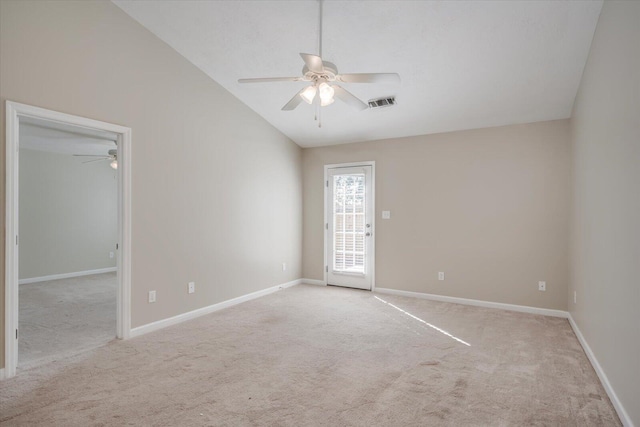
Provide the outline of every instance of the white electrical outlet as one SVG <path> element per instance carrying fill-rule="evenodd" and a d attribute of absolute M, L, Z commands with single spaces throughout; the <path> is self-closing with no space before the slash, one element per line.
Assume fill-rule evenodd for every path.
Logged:
<path fill-rule="evenodd" d="M 539 291 L 546 291 L 546 282 L 544 281 L 539 281 L 538 285 L 539 287 Z"/>
<path fill-rule="evenodd" d="M 114 252 L 109 252 L 109 258 L 112 258 L 110 259 L 114 258 Z"/>
<path fill-rule="evenodd" d="M 286 271 L 287 267 L 286 262 L 283 262 L 282 265 L 282 271 Z"/>
<path fill-rule="evenodd" d="M 389 219 L 391 218 L 391 214 L 390 211 L 382 211 L 382 219 Z"/>
<path fill-rule="evenodd" d="M 445 280 L 445 273 L 443 272 L 439 272 L 438 275 L 438 280 L 443 281 Z"/>
<path fill-rule="evenodd" d="M 189 282 L 188 285 L 188 293 L 191 294 L 195 292 L 195 282 Z"/>
<path fill-rule="evenodd" d="M 148 297 L 148 302 L 151 303 L 155 303 L 156 301 L 156 291 L 154 290 L 150 291 L 149 290 Z"/>
<path fill-rule="evenodd" d="M 574 295 L 573 300 L 574 304 L 577 304 L 577 291 L 574 291 Z"/>

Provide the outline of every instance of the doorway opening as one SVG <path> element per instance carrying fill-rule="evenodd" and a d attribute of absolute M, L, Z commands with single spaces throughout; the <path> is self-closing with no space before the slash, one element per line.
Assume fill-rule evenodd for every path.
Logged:
<path fill-rule="evenodd" d="M 374 231 L 375 193 L 374 181 L 375 163 L 371 162 L 325 165 L 325 284 L 359 289 L 374 290 L 375 256 L 375 235 Z"/>
<path fill-rule="evenodd" d="M 130 328 L 130 157 L 131 129 L 124 127 L 7 101 L 6 169 L 5 304 L 5 378 L 15 376 L 17 367 L 32 366 L 95 347 L 114 338 L 128 339 Z"/>

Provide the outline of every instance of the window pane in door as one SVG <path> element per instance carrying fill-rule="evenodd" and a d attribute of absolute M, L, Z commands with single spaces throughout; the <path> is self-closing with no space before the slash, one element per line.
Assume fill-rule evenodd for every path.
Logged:
<path fill-rule="evenodd" d="M 359 273 L 364 274 L 365 268 L 365 247 L 364 243 L 365 225 L 365 174 L 351 174 L 347 175 L 333 175 L 333 230 L 334 234 L 333 239 L 334 243 L 333 252 L 334 256 L 333 265 L 334 271 L 338 272 Z"/>

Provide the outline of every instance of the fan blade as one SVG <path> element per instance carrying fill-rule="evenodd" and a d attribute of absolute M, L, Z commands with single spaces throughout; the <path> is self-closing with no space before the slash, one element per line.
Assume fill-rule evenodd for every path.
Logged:
<path fill-rule="evenodd" d="M 73 156 L 84 157 L 102 157 L 106 158 L 110 156 L 104 155 L 85 155 L 73 154 Z"/>
<path fill-rule="evenodd" d="M 336 76 L 336 80 L 347 83 L 400 83 L 400 78 L 399 74 L 395 73 L 356 73 L 354 74 L 344 74 Z"/>
<path fill-rule="evenodd" d="M 306 65 L 309 70 L 315 73 L 322 73 L 324 69 L 322 60 L 320 56 L 304 53 L 300 53 L 300 55 L 304 61 Z"/>
<path fill-rule="evenodd" d="M 274 77 L 270 78 L 258 78 L 240 79 L 239 78 L 238 83 L 258 83 L 270 82 L 293 81 L 301 81 L 302 79 L 303 78 L 295 77 Z"/>
<path fill-rule="evenodd" d="M 331 85 L 334 90 L 334 96 L 349 105 L 359 110 L 363 110 L 368 109 L 368 105 L 352 94 L 340 86 L 336 85 Z"/>
<path fill-rule="evenodd" d="M 90 160 L 81 163 L 84 163 L 82 164 L 89 163 L 103 161 L 112 159 L 109 157 L 107 157 L 105 158 Z"/>
<path fill-rule="evenodd" d="M 281 110 L 284 111 L 290 111 L 295 109 L 302 101 L 301 93 L 307 88 L 305 87 L 297 93 L 294 96 L 288 103 L 283 106 Z"/>

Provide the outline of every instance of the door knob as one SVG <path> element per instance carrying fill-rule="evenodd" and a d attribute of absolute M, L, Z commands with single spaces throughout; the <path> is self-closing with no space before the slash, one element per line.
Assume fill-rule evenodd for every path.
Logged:
<path fill-rule="evenodd" d="M 371 234 L 370 232 L 366 232 L 366 234 L 364 234 L 368 237 L 372 235 Z"/>

